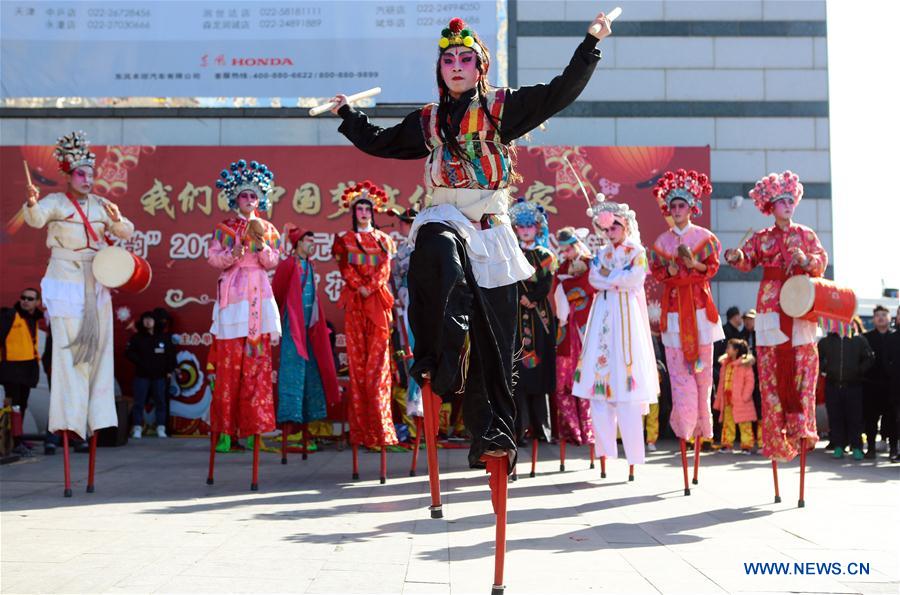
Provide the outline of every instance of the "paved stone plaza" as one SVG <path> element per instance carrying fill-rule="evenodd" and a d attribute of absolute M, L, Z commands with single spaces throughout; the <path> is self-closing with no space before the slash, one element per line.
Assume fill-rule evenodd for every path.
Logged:
<path fill-rule="evenodd" d="M 215 486 L 205 485 L 207 441 L 146 438 L 123 447 L 98 450 L 97 493 L 85 494 L 87 455 L 73 453 L 74 498 L 62 498 L 62 455 L 29 458 L 0 468 L 2 495 L 2 593 L 188 593 L 489 593 L 493 570 L 493 525 L 486 475 L 465 468 L 465 450 L 441 451 L 445 519 L 429 519 L 424 450 L 418 477 L 408 478 L 409 454 L 390 453 L 388 484 L 378 485 L 378 455 L 361 453 L 361 481 L 350 482 L 350 453 L 329 447 L 303 461 L 296 455 L 283 467 L 278 454 L 262 453 L 260 492 L 249 492 L 251 454 L 219 455 Z M 607 480 L 588 468 L 586 448 L 569 448 L 568 472 L 558 473 L 557 447 L 544 447 L 536 478 L 521 477 L 510 489 L 506 593 L 710 593 L 739 592 L 897 593 L 899 585 L 900 465 L 891 466 L 883 455 L 877 463 L 833 460 L 820 450 L 810 456 L 806 509 L 797 509 L 798 465 L 784 465 L 780 478 L 784 502 L 773 505 L 770 464 L 765 459 L 721 453 L 703 455 L 700 483 L 689 498 L 682 495 L 680 463 L 671 442 L 652 455 L 629 484 L 624 460 L 610 461 Z M 747 575 L 744 562 L 795 562 L 841 563 L 844 575 Z M 869 575 L 846 574 L 849 563 L 869 564 Z"/>

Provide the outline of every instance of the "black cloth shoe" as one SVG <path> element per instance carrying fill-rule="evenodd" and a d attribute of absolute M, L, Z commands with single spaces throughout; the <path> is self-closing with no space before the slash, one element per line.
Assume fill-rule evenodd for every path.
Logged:
<path fill-rule="evenodd" d="M 871 460 L 876 458 L 876 450 L 873 448 L 869 448 L 865 454 L 863 458 Z"/>

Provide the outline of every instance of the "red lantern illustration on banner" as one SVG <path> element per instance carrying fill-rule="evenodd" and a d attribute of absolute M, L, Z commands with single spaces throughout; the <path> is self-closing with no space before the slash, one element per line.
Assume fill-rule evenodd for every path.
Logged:
<path fill-rule="evenodd" d="M 650 187 L 665 170 L 675 155 L 675 147 L 630 146 L 597 147 L 591 154 L 599 159 L 595 164 L 600 175 L 611 180 L 624 184 L 633 184 L 639 187 Z"/>
<path fill-rule="evenodd" d="M 54 153 L 54 146 L 22 146 L 20 151 L 24 160 L 27 164 L 33 181 L 37 186 L 59 190 L 63 189 L 64 183 L 64 176 L 58 169 L 59 163 Z"/>

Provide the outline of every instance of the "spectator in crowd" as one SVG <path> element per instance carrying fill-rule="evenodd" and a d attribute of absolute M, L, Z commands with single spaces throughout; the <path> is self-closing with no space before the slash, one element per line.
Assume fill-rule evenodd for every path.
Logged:
<path fill-rule="evenodd" d="M 876 436 L 880 419 L 880 432 L 883 440 L 889 441 L 890 447 L 890 456 L 895 456 L 898 450 L 897 437 L 897 429 L 895 424 L 893 403 L 890 397 L 890 376 L 886 354 L 887 338 L 896 331 L 890 329 L 890 314 L 888 308 L 878 304 L 873 311 L 874 329 L 863 335 L 874 353 L 875 363 L 868 371 L 865 378 L 863 401 L 864 430 L 867 438 L 866 459 L 876 459 Z"/>
<path fill-rule="evenodd" d="M 752 398 L 755 382 L 753 367 L 756 361 L 745 340 L 736 338 L 727 340 L 725 353 L 720 360 L 721 368 L 721 381 L 717 388 L 713 408 L 719 412 L 719 419 L 722 424 L 721 448 L 724 450 L 731 449 L 734 445 L 736 434 L 736 426 L 740 433 L 740 450 L 735 449 L 736 453 L 751 455 L 754 447 L 754 436 L 751 424 L 758 419 Z"/>
<path fill-rule="evenodd" d="M 890 400 L 893 410 L 893 419 L 896 429 L 900 429 L 900 329 L 898 329 L 888 335 L 886 340 L 885 353 L 886 364 L 889 371 L 890 381 L 889 388 Z M 895 450 L 891 452 L 890 459 L 892 463 L 900 462 L 900 454 Z M 898 311 L 898 318 L 900 318 L 900 311 Z"/>
<path fill-rule="evenodd" d="M 740 310 L 737 306 L 730 306 L 726 312 L 726 321 L 723 325 L 723 330 L 725 338 L 719 341 L 714 344 L 713 360 L 713 388 L 711 396 L 715 396 L 720 380 L 720 375 L 721 367 L 720 360 L 725 353 L 727 342 L 732 338 L 742 339 L 744 330 L 741 325 L 743 319 Z M 713 424 L 714 440 L 719 440 L 721 436 L 722 425 L 717 416 L 713 416 Z M 710 450 L 711 447 L 704 439 L 703 448 L 704 452 Z"/>
<path fill-rule="evenodd" d="M 761 419 L 761 399 L 759 385 L 758 368 L 756 360 L 756 341 L 755 322 L 757 313 L 755 309 L 751 308 L 744 313 L 742 318 L 743 324 L 742 337 L 748 344 L 749 353 L 753 356 L 754 360 L 752 366 L 754 382 L 752 397 L 757 420 Z M 753 422 L 756 429 L 757 440 L 761 442 L 761 424 L 757 421 Z"/>
<path fill-rule="evenodd" d="M 863 460 L 862 442 L 863 406 L 862 384 L 866 374 L 874 363 L 875 357 L 867 340 L 859 334 L 860 325 L 854 320 L 853 329 L 849 336 L 843 337 L 834 332 L 830 333 L 819 341 L 818 348 L 821 372 L 826 382 L 825 391 L 830 433 L 830 441 L 833 447 L 833 457 L 837 459 L 843 458 L 846 446 L 850 445 L 854 460 Z"/>
<path fill-rule="evenodd" d="M 40 291 L 30 287 L 22 290 L 18 301 L 13 307 L 0 309 L 0 380 L 5 392 L 5 404 L 19 408 L 20 414 L 24 417 L 31 389 L 37 386 L 39 375 L 38 326 L 44 315 L 40 307 Z M 30 449 L 16 437 L 13 452 L 20 455 L 30 454 Z"/>
<path fill-rule="evenodd" d="M 126 349 L 126 356 L 135 365 L 133 421 L 132 438 L 139 440 L 142 436 L 144 421 L 144 407 L 149 392 L 155 407 L 154 414 L 157 426 L 157 437 L 166 438 L 166 417 L 167 413 L 166 392 L 166 382 L 168 374 L 174 369 L 174 348 L 170 336 L 160 331 L 157 326 L 157 320 L 153 312 L 145 312 L 140 316 L 138 332 L 131 338 Z"/>

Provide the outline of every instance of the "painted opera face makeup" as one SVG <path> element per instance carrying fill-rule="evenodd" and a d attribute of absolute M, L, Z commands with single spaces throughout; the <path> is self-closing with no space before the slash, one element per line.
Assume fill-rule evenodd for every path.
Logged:
<path fill-rule="evenodd" d="M 237 197 L 237 203 L 239 211 L 245 216 L 252 214 L 259 204 L 259 199 L 255 192 L 251 190 L 242 190 Z"/>
<path fill-rule="evenodd" d="M 456 98 L 476 87 L 482 75 L 478 69 L 478 59 L 475 51 L 464 46 L 454 46 L 443 52 L 439 58 L 441 76 L 452 97 Z"/>
<path fill-rule="evenodd" d="M 94 169 L 90 166 L 85 165 L 75 168 L 68 176 L 68 186 L 70 191 L 79 196 L 85 196 L 92 190 L 94 183 Z"/>
<path fill-rule="evenodd" d="M 354 211 L 356 218 L 357 224 L 362 227 L 368 227 L 372 219 L 372 206 L 366 202 L 359 202 L 354 207 Z"/>
<path fill-rule="evenodd" d="M 691 215 L 691 211 L 690 207 L 686 201 L 679 199 L 674 199 L 669 204 L 668 208 L 674 222 L 679 228 L 685 227 L 690 221 Z"/>
<path fill-rule="evenodd" d="M 516 225 L 515 228 L 516 233 L 520 241 L 527 244 L 534 242 L 536 235 L 537 231 L 537 227 L 533 225 L 523 226 Z"/>
<path fill-rule="evenodd" d="M 789 198 L 785 198 L 776 201 L 773 208 L 773 213 L 777 221 L 787 222 L 791 219 L 795 208 L 793 200 Z"/>
<path fill-rule="evenodd" d="M 617 246 L 624 241 L 626 234 L 626 229 L 619 221 L 615 221 L 609 228 L 601 228 L 601 231 L 605 234 L 607 238 L 613 245 Z"/>

